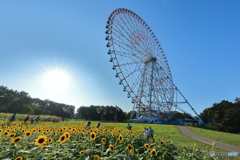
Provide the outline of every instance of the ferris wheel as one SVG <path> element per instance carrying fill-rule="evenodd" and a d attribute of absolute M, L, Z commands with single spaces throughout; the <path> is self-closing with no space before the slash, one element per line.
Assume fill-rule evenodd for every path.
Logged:
<path fill-rule="evenodd" d="M 119 78 L 119 84 L 123 86 L 123 91 L 127 93 L 127 97 L 132 99 L 132 103 L 134 103 L 134 110 L 136 110 L 139 116 L 142 115 L 151 116 L 155 113 L 171 111 L 174 97 L 174 85 L 171 83 L 172 77 L 168 62 L 164 52 L 156 36 L 144 20 L 135 13 L 127 9 L 120 8 L 113 11 L 109 17 L 107 22 L 106 31 L 107 36 L 106 39 L 108 41 L 107 46 L 109 49 L 108 54 L 111 55 L 110 61 L 113 65 L 112 69 L 116 71 L 116 75 L 115 76 Z"/>
<path fill-rule="evenodd" d="M 132 98 L 133 110 L 136 113 L 135 118 L 137 119 L 147 117 L 157 117 L 158 114 L 169 112 L 177 105 L 174 102 L 174 94 L 177 89 L 173 82 L 170 68 L 164 51 L 156 36 L 144 20 L 135 13 L 127 9 L 120 8 L 113 11 L 109 16 L 106 27 L 107 29 L 105 33 L 107 34 L 106 39 L 108 41 L 106 46 L 109 48 L 108 53 L 111 57 L 109 62 L 113 62 L 112 69 L 116 71 L 115 77 L 119 78 L 119 85 L 123 85 L 123 91 L 126 92 L 128 98 Z"/>

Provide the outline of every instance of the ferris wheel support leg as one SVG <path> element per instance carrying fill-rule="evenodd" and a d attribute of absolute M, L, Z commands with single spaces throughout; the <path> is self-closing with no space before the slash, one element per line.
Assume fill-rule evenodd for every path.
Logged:
<path fill-rule="evenodd" d="M 150 98 L 149 102 L 150 100 L 149 104 L 149 108 L 148 119 L 148 123 L 150 123 L 151 115 L 152 103 L 152 99 L 153 85 L 153 77 L 154 65 L 155 61 L 152 60 L 151 62 L 152 62 L 151 78 L 150 87 Z"/>
<path fill-rule="evenodd" d="M 186 102 L 190 107 L 195 114 L 198 118 L 198 120 L 192 116 L 190 115 L 193 119 L 197 120 L 200 124 L 205 125 L 205 124 L 201 118 L 196 112 L 189 102 L 187 100 L 176 86 L 172 81 L 173 85 L 177 88 L 176 89 L 184 99 Z M 188 113 L 188 115 L 189 115 L 189 114 Z"/>
<path fill-rule="evenodd" d="M 192 116 L 190 115 L 193 119 L 197 120 L 200 124 L 205 125 L 205 124 L 201 118 L 196 112 L 187 100 L 180 91 L 169 77 L 167 77 L 169 81 L 173 84 L 175 88 L 180 94 L 184 99 L 186 102 L 190 107 L 191 108 L 198 118 L 198 120 Z M 163 70 L 166 75 L 167 75 L 165 71 Z M 160 68 L 162 68 L 161 65 Z"/>

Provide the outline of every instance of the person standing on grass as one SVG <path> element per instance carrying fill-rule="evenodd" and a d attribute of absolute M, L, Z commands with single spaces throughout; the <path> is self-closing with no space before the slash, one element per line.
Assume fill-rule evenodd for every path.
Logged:
<path fill-rule="evenodd" d="M 39 116 L 37 117 L 36 118 L 36 122 L 40 121 L 40 116 Z"/>
<path fill-rule="evenodd" d="M 31 120 L 31 124 L 33 124 L 35 122 L 36 118 L 36 116 L 33 116 Z"/>
<path fill-rule="evenodd" d="M 89 120 L 87 124 L 85 127 L 85 129 L 90 129 L 91 127 L 90 128 L 91 122 Z"/>
<path fill-rule="evenodd" d="M 148 130 L 149 134 L 149 139 L 150 137 L 153 141 L 154 142 L 153 134 L 154 136 L 154 131 L 150 126 L 149 128 L 149 132 Z"/>
<path fill-rule="evenodd" d="M 146 132 L 147 128 L 145 126 L 144 128 L 144 136 L 146 136 Z"/>
<path fill-rule="evenodd" d="M 16 113 L 15 113 L 10 117 L 9 121 L 10 119 L 10 122 L 13 122 L 16 118 Z"/>
<path fill-rule="evenodd" d="M 132 127 L 129 123 L 128 126 L 126 127 L 129 131 L 130 129 L 131 131 Z"/>
<path fill-rule="evenodd" d="M 29 114 L 24 120 L 25 124 L 29 119 Z"/>
<path fill-rule="evenodd" d="M 96 127 L 98 129 L 100 129 L 100 123 L 98 123 Z"/>
<path fill-rule="evenodd" d="M 150 140 L 149 139 L 149 132 L 148 128 L 145 128 L 144 132 L 146 132 L 144 134 L 146 138 L 146 141 Z"/>

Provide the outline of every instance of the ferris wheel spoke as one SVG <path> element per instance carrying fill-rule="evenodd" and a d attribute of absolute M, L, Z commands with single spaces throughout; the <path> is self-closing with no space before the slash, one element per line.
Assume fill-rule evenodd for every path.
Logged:
<path fill-rule="evenodd" d="M 138 102 L 138 103 L 141 102 L 141 98 L 138 94 L 137 88 L 140 84 L 140 81 L 134 81 L 134 84 L 133 82 L 132 87 L 134 91 L 134 96 L 135 94 L 134 99 L 139 101 Z"/>
<path fill-rule="evenodd" d="M 133 33 L 137 34 L 136 33 L 140 34 L 138 30 L 137 29 L 132 27 L 131 24 L 132 26 L 132 22 L 129 21 L 129 18 L 130 20 L 132 19 L 127 17 L 124 15 L 122 15 L 126 17 L 122 18 L 120 15 L 119 17 L 124 24 L 126 24 L 124 20 L 125 20 L 127 21 L 129 25 L 125 25 L 128 30 L 131 31 L 132 31 L 132 33 L 128 33 L 124 28 L 124 32 L 125 30 L 128 34 L 133 35 L 134 35 Z M 147 55 L 143 53 L 147 53 L 147 51 L 143 48 L 147 48 L 146 47 L 144 43 L 141 45 L 139 45 L 139 40 L 141 43 L 141 39 L 136 40 L 138 41 L 135 40 L 135 41 L 136 42 L 131 44 L 135 46 L 134 48 L 137 48 L 137 46 L 140 47 L 140 50 L 137 51 L 143 52 L 141 53 L 145 55 L 145 56 Z M 131 28 L 128 27 L 131 26 Z M 143 45 L 145 46 L 142 46 Z"/>
<path fill-rule="evenodd" d="M 136 18 L 127 18 L 126 15 L 122 15 L 127 19 L 125 20 L 129 23 L 127 24 L 130 24 L 131 29 L 133 29 L 135 33 L 135 38 L 137 38 L 137 41 L 134 42 L 137 42 L 137 45 L 140 46 L 143 51 L 148 54 L 147 50 L 145 49 L 148 48 L 149 44 L 147 44 L 148 40 L 147 42 L 148 38 L 146 38 L 143 40 L 144 37 L 147 37 L 148 33 L 147 34 L 145 27 L 144 29 L 141 25 L 137 25 L 140 24 L 136 22 Z"/>
<path fill-rule="evenodd" d="M 125 34 L 128 35 L 132 33 L 129 33 L 129 29 L 128 32 L 125 28 L 125 27 L 122 26 L 122 22 L 119 22 L 116 18 L 115 23 L 119 25 L 116 25 L 116 27 L 114 29 L 116 28 L 116 32 L 118 33 L 125 38 L 128 42 L 132 44 L 132 41 L 128 38 L 125 36 Z M 121 28 L 122 29 L 119 28 L 120 26 Z M 120 32 L 121 31 L 123 32 Z"/>
<path fill-rule="evenodd" d="M 131 76 L 135 73 L 138 72 L 142 72 L 140 71 L 144 69 L 140 68 L 138 69 L 136 69 L 129 73 L 126 73 L 126 76 L 124 76 L 125 79 L 129 78 Z"/>
<path fill-rule="evenodd" d="M 128 45 L 130 44 L 126 43 L 131 41 L 124 36 L 126 35 L 122 35 L 120 31 L 119 33 L 119 30 L 114 30 L 117 32 L 113 34 L 118 38 L 113 38 L 114 42 L 113 40 L 113 43 L 116 42 L 114 43 L 118 42 L 127 47 L 130 49 L 134 50 L 138 52 L 140 51 L 136 50 L 136 48 L 133 48 L 135 47 Z M 127 42 L 122 40 L 120 37 L 121 36 L 123 36 L 127 41 Z M 115 34 L 117 33 L 121 35 L 119 35 Z"/>
<path fill-rule="evenodd" d="M 141 44 L 140 45 L 147 49 L 154 48 L 151 46 L 155 43 L 152 42 L 152 38 L 148 35 L 150 34 L 148 33 L 146 28 L 143 28 L 143 25 L 139 25 L 142 24 L 137 22 L 139 21 L 135 18 L 136 19 L 129 19 L 133 22 L 130 23 L 134 25 L 133 27 L 135 28 L 139 28 L 139 30 L 137 30 L 138 34 L 140 35 L 139 39 L 138 39 Z M 145 50 L 145 52 L 149 52 L 147 51 Z M 143 39 L 144 37 L 144 41 Z"/>
<path fill-rule="evenodd" d="M 120 56 L 122 56 L 127 58 L 131 58 L 136 57 L 136 54 L 134 53 L 130 53 L 122 51 L 115 51 L 115 55 Z M 143 62 L 142 60 L 141 62 Z M 134 61 L 134 60 L 133 59 L 133 61 Z"/>
<path fill-rule="evenodd" d="M 136 23 L 136 19 L 129 19 L 133 22 L 131 23 L 134 24 L 134 28 L 138 28 L 137 32 L 139 36 L 138 38 L 138 42 L 142 44 L 139 44 L 139 45 L 144 47 L 145 48 L 145 52 L 148 53 L 147 49 L 150 48 L 149 45 L 149 38 L 146 28 L 143 28 L 142 25 L 141 25 L 138 23 Z"/>
<path fill-rule="evenodd" d="M 118 36 L 119 41 L 121 39 L 123 41 L 120 37 L 120 36 L 124 37 L 124 39 L 128 42 L 130 43 L 125 43 L 121 42 L 122 44 L 126 44 L 126 45 L 129 49 L 134 50 L 138 53 L 142 53 L 140 54 L 144 55 L 142 51 L 138 49 L 138 46 L 133 44 L 131 40 L 130 42 L 130 38 L 129 40 L 122 32 L 121 33 L 117 27 L 116 26 L 116 30 L 114 29 L 116 31 L 115 35 L 117 38 Z M 119 42 L 118 40 L 114 38 L 115 40 Z M 116 34 L 117 32 L 119 35 Z M 124 31 L 126 30 L 124 29 L 123 29 Z M 126 32 L 128 33 L 127 30 Z M 143 58 L 138 58 L 141 59 Z"/>
<path fill-rule="evenodd" d="M 125 25 L 127 26 L 129 30 L 132 30 L 132 34 L 130 35 L 134 35 L 134 38 L 133 39 L 136 45 L 140 47 L 141 49 L 142 50 L 146 53 L 147 53 L 145 49 L 146 48 L 146 44 L 142 42 L 146 42 L 147 41 L 142 41 L 141 37 L 137 36 L 139 35 L 143 35 L 142 36 L 144 35 L 142 34 L 138 31 L 142 28 L 137 27 L 139 26 L 134 25 L 135 23 L 134 24 L 132 19 L 134 18 L 129 18 L 125 16 L 127 15 L 123 15 L 125 20 L 127 21 L 129 25 Z M 143 43 L 142 44 L 141 46 L 139 42 Z M 140 30 L 143 32 L 145 31 Z M 147 56 L 146 54 L 144 55 Z"/>
<path fill-rule="evenodd" d="M 166 77 L 167 78 L 161 78 L 161 79 L 159 78 L 161 82 L 160 81 L 161 86 L 159 87 L 155 87 L 157 88 L 156 91 L 159 92 L 162 97 L 162 99 L 164 99 L 166 101 L 170 101 L 171 97 L 168 96 L 172 95 L 168 93 L 171 92 L 173 90 L 173 86 L 171 86 L 171 82 L 168 81 L 170 80 Z M 159 76 L 164 77 L 159 74 L 159 70 L 157 70 L 157 76 Z M 163 85 L 164 84 L 166 85 Z M 165 87 L 162 87 L 163 86 Z"/>
<path fill-rule="evenodd" d="M 132 72 L 128 74 L 125 78 L 125 79 L 128 78 L 129 79 L 127 83 L 129 87 L 129 91 L 128 92 L 133 94 L 134 96 L 132 97 L 136 98 L 136 92 L 135 87 L 136 89 L 137 84 L 139 84 L 139 79 L 138 81 L 139 74 L 135 75 L 137 74 L 134 74 L 134 72 Z M 137 82 L 136 80 L 137 78 Z M 139 73 L 139 70 L 138 71 Z"/>
<path fill-rule="evenodd" d="M 126 55 L 133 56 L 139 59 L 140 60 L 142 60 L 142 58 L 138 56 L 137 55 L 137 54 L 129 50 L 125 47 L 123 46 L 127 46 L 125 44 L 117 40 L 114 42 L 115 45 L 124 50 L 125 51 L 116 51 L 114 52 L 124 53 L 125 55 L 126 57 Z M 123 45 L 120 45 L 121 44 Z"/>
<path fill-rule="evenodd" d="M 139 61 L 137 62 L 133 62 L 127 63 L 116 65 L 114 66 L 117 67 L 121 67 L 129 65 L 138 64 L 142 62 L 143 61 Z"/>
<path fill-rule="evenodd" d="M 131 61 L 128 62 L 131 63 L 141 63 L 144 61 L 136 61 L 136 59 L 134 59 L 135 57 L 131 55 L 130 57 L 130 55 L 128 56 L 129 55 L 124 53 L 126 52 L 115 52 L 116 57 L 117 56 L 120 56 L 125 58 L 129 58 Z M 124 61 L 123 63 L 125 63 Z M 119 54 L 120 53 L 122 54 Z"/>

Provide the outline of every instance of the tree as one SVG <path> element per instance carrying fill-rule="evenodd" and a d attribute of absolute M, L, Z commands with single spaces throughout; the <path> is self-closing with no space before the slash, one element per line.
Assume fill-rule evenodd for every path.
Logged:
<path fill-rule="evenodd" d="M 211 109 L 210 108 L 206 108 L 201 114 L 200 112 L 200 116 L 205 123 L 212 123 L 213 122 Z"/>
<path fill-rule="evenodd" d="M 177 112 L 179 111 L 171 111 L 172 115 L 173 113 L 172 118 L 177 118 L 182 119 L 186 118 L 186 115 L 183 113 Z"/>
<path fill-rule="evenodd" d="M 209 122 L 209 119 L 212 119 L 214 123 L 219 131 L 224 131 L 232 133 L 239 133 L 240 131 L 240 125 L 239 127 L 240 119 L 240 103 L 239 98 L 236 98 L 234 103 L 224 100 L 219 103 L 214 103 L 211 108 L 208 108 L 203 111 L 204 112 L 200 114 L 202 118 L 203 118 L 205 122 Z"/>
<path fill-rule="evenodd" d="M 88 107 L 86 106 L 82 106 L 77 109 L 77 114 L 80 115 L 81 118 L 88 120 L 106 121 L 115 121 L 115 117 L 117 117 L 118 121 L 122 122 L 126 120 L 126 115 L 122 110 L 120 107 L 116 106 L 96 106 L 92 105 Z"/>
<path fill-rule="evenodd" d="M 24 114 L 33 114 L 34 112 L 34 106 L 30 104 L 24 104 L 21 106 L 21 110 L 17 113 Z"/>

